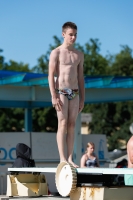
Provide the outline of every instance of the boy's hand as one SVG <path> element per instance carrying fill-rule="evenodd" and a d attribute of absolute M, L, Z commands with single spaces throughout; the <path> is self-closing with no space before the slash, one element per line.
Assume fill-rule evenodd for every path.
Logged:
<path fill-rule="evenodd" d="M 83 110 L 84 106 L 84 101 L 80 101 L 79 104 L 79 113 Z"/>
<path fill-rule="evenodd" d="M 61 111 L 62 109 L 62 104 L 63 106 L 62 102 L 59 97 L 55 97 L 57 98 L 52 98 L 52 103 L 53 107 L 57 110 L 55 111 Z"/>

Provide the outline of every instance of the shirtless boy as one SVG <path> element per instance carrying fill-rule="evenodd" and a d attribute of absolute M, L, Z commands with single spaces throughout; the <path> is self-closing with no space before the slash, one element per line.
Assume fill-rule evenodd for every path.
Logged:
<path fill-rule="evenodd" d="M 63 44 L 52 51 L 50 56 L 49 67 L 49 84 L 53 107 L 55 107 L 57 114 L 58 121 L 57 142 L 60 158 L 60 162 L 66 161 L 73 165 L 74 167 L 78 167 L 72 160 L 73 149 L 74 143 L 74 132 L 76 120 L 79 112 L 81 112 L 84 106 L 84 84 L 83 67 L 84 57 L 83 53 L 75 49 L 73 45 L 76 40 L 77 34 L 77 25 L 71 22 L 66 22 L 62 27 L 62 35 L 64 39 Z M 65 146 L 65 138 L 66 136 L 67 154 L 67 158 L 65 155 L 64 144 Z M 56 80 L 55 78 L 56 75 Z"/>

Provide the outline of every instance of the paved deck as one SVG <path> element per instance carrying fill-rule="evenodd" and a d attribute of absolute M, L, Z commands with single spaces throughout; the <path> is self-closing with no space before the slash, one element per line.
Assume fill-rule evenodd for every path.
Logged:
<path fill-rule="evenodd" d="M 70 200 L 70 198 L 68 197 L 54 196 L 49 196 L 35 197 L 9 197 L 5 195 L 0 195 L 0 200 L 14 200 L 18 199 L 19 200 L 36 200 L 34 199 L 41 200 Z"/>

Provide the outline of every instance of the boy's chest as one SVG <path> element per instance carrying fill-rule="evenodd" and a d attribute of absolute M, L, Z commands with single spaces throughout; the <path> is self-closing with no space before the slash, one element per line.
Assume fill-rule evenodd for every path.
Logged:
<path fill-rule="evenodd" d="M 78 65 L 80 61 L 79 55 L 77 53 L 70 51 L 66 53 L 64 52 L 60 52 L 59 59 L 59 63 L 62 65 Z"/>

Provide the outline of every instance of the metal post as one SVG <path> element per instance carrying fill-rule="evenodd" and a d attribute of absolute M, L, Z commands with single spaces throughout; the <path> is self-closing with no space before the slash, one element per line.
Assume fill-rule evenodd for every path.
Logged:
<path fill-rule="evenodd" d="M 32 130 L 32 109 L 30 108 L 26 108 L 25 111 L 25 132 L 31 132 Z"/>

